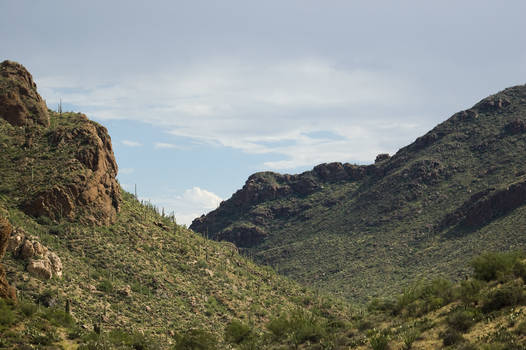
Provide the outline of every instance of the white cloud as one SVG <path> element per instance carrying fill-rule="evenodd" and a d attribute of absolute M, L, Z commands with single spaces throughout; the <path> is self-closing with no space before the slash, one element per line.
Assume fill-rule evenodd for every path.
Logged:
<path fill-rule="evenodd" d="M 118 174 L 121 174 L 126 175 L 134 173 L 135 169 L 133 168 L 120 168 L 118 172 L 120 173 Z"/>
<path fill-rule="evenodd" d="M 174 135 L 188 137 L 198 141 L 225 146 L 256 154 L 272 153 L 284 160 L 265 163 L 276 170 L 314 164 L 319 161 L 344 160 L 371 162 L 377 152 L 393 151 L 429 127 L 421 118 L 408 117 L 406 112 L 420 100 L 418 91 L 409 80 L 387 71 L 341 67 L 322 59 L 301 59 L 268 63 L 210 59 L 206 63 L 174 68 L 161 74 L 134 76 L 111 84 L 94 82 L 80 91 L 76 81 L 69 85 L 62 79 L 45 78 L 40 82 L 47 91 L 63 91 L 62 98 L 98 119 L 130 119 L 144 121 L 160 126 Z M 325 131 L 340 135 L 342 139 L 337 141 L 314 139 L 305 135 L 316 131 Z M 172 148 L 170 143 L 156 143 L 155 148 Z M 140 146 L 137 142 L 124 140 L 123 145 Z M 391 120 L 404 120 L 405 125 L 393 124 Z M 388 142 L 381 138 L 388 134 Z"/>
<path fill-rule="evenodd" d="M 123 140 L 121 143 L 126 146 L 131 147 L 139 147 L 143 145 L 139 142 L 127 140 Z"/>
<path fill-rule="evenodd" d="M 142 199 L 150 201 L 159 207 L 165 209 L 165 213 L 169 214 L 174 211 L 178 223 L 183 224 L 190 225 L 193 219 L 212 210 L 217 208 L 222 199 L 214 193 L 198 187 L 194 187 L 186 190 L 181 194 L 176 194 L 172 196 L 163 196 L 146 199 L 142 197 Z"/>
<path fill-rule="evenodd" d="M 177 145 L 169 143 L 157 142 L 154 144 L 154 148 L 159 149 L 169 149 L 180 148 Z"/>

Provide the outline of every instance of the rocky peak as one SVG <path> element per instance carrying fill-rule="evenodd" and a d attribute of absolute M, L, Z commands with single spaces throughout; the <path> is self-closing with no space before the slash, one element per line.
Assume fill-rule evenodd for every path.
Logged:
<path fill-rule="evenodd" d="M 49 126 L 49 117 L 47 107 L 44 101 L 37 92 L 36 85 L 30 73 L 21 64 L 7 60 L 0 63 L 0 117 L 6 120 L 11 124 L 15 126 L 21 126 L 34 125 Z"/>

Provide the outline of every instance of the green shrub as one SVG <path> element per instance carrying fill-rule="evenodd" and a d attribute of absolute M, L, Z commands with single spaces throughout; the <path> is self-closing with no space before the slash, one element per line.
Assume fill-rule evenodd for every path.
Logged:
<path fill-rule="evenodd" d="M 369 338 L 369 342 L 373 350 L 384 350 L 389 349 L 389 336 L 381 332 L 376 332 L 378 333 L 373 333 Z"/>
<path fill-rule="evenodd" d="M 193 329 L 188 331 L 183 334 L 179 334 L 175 336 L 176 343 L 173 349 L 176 350 L 212 350 L 217 349 L 217 341 L 214 335 L 204 330 L 198 329 Z"/>
<path fill-rule="evenodd" d="M 11 307 L 7 302 L 2 299 L 0 299 L 0 325 L 4 326 L 8 326 L 12 324 L 13 323 L 15 319 L 15 315 Z"/>
<path fill-rule="evenodd" d="M 467 332 L 476 322 L 476 315 L 474 311 L 468 310 L 463 310 L 459 309 L 454 311 L 448 315 L 447 320 L 448 325 L 453 329 L 462 333 Z"/>
<path fill-rule="evenodd" d="M 459 296 L 461 300 L 464 304 L 469 305 L 479 300 L 481 290 L 483 286 L 483 282 L 479 280 L 475 279 L 470 279 L 461 281 L 459 289 Z"/>
<path fill-rule="evenodd" d="M 399 314 L 405 310 L 405 312 L 414 316 L 418 316 L 437 309 L 447 304 L 455 299 L 455 292 L 452 282 L 442 278 L 438 278 L 428 281 L 423 281 L 405 289 L 403 293 L 398 297 L 393 309 L 393 314 Z"/>
<path fill-rule="evenodd" d="M 407 350 L 411 349 L 413 344 L 420 336 L 420 332 L 417 328 L 412 328 L 402 333 L 401 338 L 402 341 L 404 345 L 403 344 L 403 349 Z"/>
<path fill-rule="evenodd" d="M 440 334 L 440 335 L 443 341 L 443 345 L 445 346 L 449 346 L 457 344 L 465 340 L 464 339 L 463 337 L 459 332 L 454 329 L 449 328 Z"/>
<path fill-rule="evenodd" d="M 268 322 L 266 326 L 276 340 L 287 338 L 296 345 L 302 344 L 308 341 L 311 342 L 318 342 L 327 334 L 326 325 L 314 314 L 302 309 L 297 309 L 288 315 L 283 314 L 278 317 Z"/>
<path fill-rule="evenodd" d="M 483 299 L 482 307 L 482 311 L 486 313 L 494 311 L 509 306 L 514 306 L 519 304 L 524 300 L 523 289 L 522 285 L 515 281 L 511 281 L 503 285 L 499 288 L 494 289 L 488 292 Z"/>
<path fill-rule="evenodd" d="M 471 265 L 474 270 L 474 277 L 480 280 L 486 281 L 490 281 L 499 279 L 504 280 L 513 274 L 513 268 L 520 260 L 523 254 L 516 252 L 510 253 L 486 253 L 476 257 L 472 260 Z"/>
<path fill-rule="evenodd" d="M 113 285 L 111 281 L 107 279 L 103 279 L 97 286 L 97 289 L 100 291 L 107 293 L 111 293 L 113 290 Z"/>
<path fill-rule="evenodd" d="M 30 302 L 26 302 L 24 301 L 19 304 L 20 309 L 24 315 L 29 317 L 30 316 L 37 312 L 38 308 L 39 307 L 35 304 Z"/>
<path fill-rule="evenodd" d="M 225 340 L 230 343 L 235 344 L 239 344 L 251 337 L 252 333 L 252 330 L 250 326 L 246 325 L 241 322 L 237 320 L 233 320 L 225 329 Z"/>
<path fill-rule="evenodd" d="M 52 325 L 57 326 L 69 327 L 73 326 L 75 322 L 70 314 L 66 313 L 64 310 L 55 308 L 47 308 L 49 309 L 44 309 L 42 314 L 43 318 L 49 320 Z"/>
<path fill-rule="evenodd" d="M 517 334 L 522 336 L 526 336 L 526 321 L 522 321 L 517 327 L 515 331 Z"/>

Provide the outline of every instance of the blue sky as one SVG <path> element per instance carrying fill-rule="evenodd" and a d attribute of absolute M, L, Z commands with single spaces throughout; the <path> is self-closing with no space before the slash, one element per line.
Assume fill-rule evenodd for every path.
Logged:
<path fill-rule="evenodd" d="M 62 98 L 65 109 L 83 112 L 109 128 L 120 169 L 119 181 L 130 192 L 137 185 L 139 196 L 176 213 L 179 222 L 189 224 L 193 218 L 212 209 L 242 186 L 247 177 L 254 172 L 264 170 L 293 173 L 304 171 L 319 163 L 333 161 L 370 163 L 378 153 L 393 153 L 457 111 L 468 107 L 484 97 L 510 86 L 526 83 L 526 20 L 526 1 L 337 1 L 289 0 L 248 1 L 244 0 L 206 1 L 85 1 L 1 0 L 0 5 L 0 58 L 21 62 L 32 72 L 41 94 L 53 109 Z"/>

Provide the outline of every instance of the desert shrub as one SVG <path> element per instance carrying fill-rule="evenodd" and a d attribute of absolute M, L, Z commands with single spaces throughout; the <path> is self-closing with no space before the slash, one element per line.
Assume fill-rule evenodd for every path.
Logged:
<path fill-rule="evenodd" d="M 369 335 L 369 343 L 371 346 L 373 350 L 384 350 L 389 349 L 389 336 L 386 334 L 382 332 L 375 332 Z"/>
<path fill-rule="evenodd" d="M 97 289 L 100 291 L 107 293 L 111 293 L 113 290 L 113 285 L 111 281 L 107 279 L 103 279 L 97 286 Z"/>
<path fill-rule="evenodd" d="M 326 325 L 314 314 L 302 309 L 297 309 L 287 315 L 283 314 L 267 323 L 267 328 L 272 334 L 275 339 L 282 339 L 287 338 L 296 345 L 302 344 L 308 341 L 311 342 L 318 342 L 327 334 Z"/>
<path fill-rule="evenodd" d="M 43 310 L 42 317 L 48 320 L 52 325 L 57 326 L 69 327 L 74 325 L 74 321 L 71 315 L 67 313 L 61 309 L 53 308 L 48 308 Z"/>
<path fill-rule="evenodd" d="M 287 317 L 283 314 L 279 316 L 279 317 L 271 319 L 266 325 L 266 327 L 271 333 L 276 340 L 278 339 L 282 339 L 287 336 L 286 335 L 288 331 L 289 326 L 289 322 Z"/>
<path fill-rule="evenodd" d="M 24 315 L 29 317 L 37 312 L 38 308 L 36 304 L 30 302 L 22 301 L 24 302 L 20 302 L 19 306 L 21 311 Z"/>
<path fill-rule="evenodd" d="M 513 268 L 520 260 L 523 254 L 516 252 L 510 253 L 485 253 L 473 259 L 471 265 L 474 271 L 474 277 L 480 280 L 489 281 L 500 279 L 501 280 L 506 280 L 509 276 L 513 275 Z"/>
<path fill-rule="evenodd" d="M 475 279 L 462 280 L 459 287 L 459 296 L 462 302 L 467 305 L 471 304 L 479 300 L 481 290 L 483 286 L 483 282 L 479 280 Z"/>
<path fill-rule="evenodd" d="M 420 332 L 419 330 L 415 328 L 411 328 L 402 333 L 401 338 L 401 339 L 403 343 L 403 349 L 407 350 L 411 349 L 413 344 L 420 336 Z"/>
<path fill-rule="evenodd" d="M 179 334 L 175 336 L 176 343 L 173 349 L 176 350 L 212 350 L 217 349 L 217 341 L 214 335 L 204 330 L 200 329 L 193 329 L 189 330 L 183 334 Z"/>
<path fill-rule="evenodd" d="M 518 261 L 514 264 L 513 269 L 513 274 L 517 277 L 518 277 L 522 278 L 523 282 L 526 282 L 526 263 L 525 263 L 522 261 Z"/>
<path fill-rule="evenodd" d="M 464 340 L 463 336 L 457 331 L 455 329 L 449 328 L 442 332 L 441 332 L 440 336 L 442 339 L 444 347 L 445 346 L 449 346 L 454 345 L 460 343 Z"/>
<path fill-rule="evenodd" d="M 462 333 L 467 332 L 476 322 L 477 315 L 474 311 L 470 310 L 461 309 L 457 309 L 451 313 L 447 316 L 447 322 L 449 326 L 453 329 Z"/>
<path fill-rule="evenodd" d="M 437 309 L 451 302 L 455 297 L 455 291 L 452 282 L 442 278 L 438 278 L 433 280 L 420 282 L 404 290 L 404 291 L 397 299 L 393 309 L 393 314 L 398 314 L 405 310 L 409 314 L 418 316 Z"/>
<path fill-rule="evenodd" d="M 15 320 L 15 315 L 10 304 L 6 301 L 2 299 L 0 299 L 0 325 L 3 326 L 8 326 L 12 324 Z"/>
<path fill-rule="evenodd" d="M 526 334 L 526 321 L 522 321 L 517 327 L 516 330 L 515 330 L 518 335 L 525 336 Z"/>
<path fill-rule="evenodd" d="M 369 303 L 367 306 L 368 311 L 373 311 L 392 312 L 396 307 L 396 302 L 393 300 L 381 298 L 373 298 Z"/>
<path fill-rule="evenodd" d="M 233 320 L 225 329 L 225 340 L 230 343 L 235 344 L 239 344 L 251 337 L 252 333 L 251 327 L 237 320 Z"/>
<path fill-rule="evenodd" d="M 522 302 L 524 298 L 522 285 L 515 281 L 511 281 L 498 288 L 491 290 L 484 296 L 482 306 L 482 311 L 486 313 L 500 309 L 509 306 L 513 306 L 517 305 Z"/>
<path fill-rule="evenodd" d="M 113 347 L 126 347 L 131 348 L 135 350 L 144 350 L 152 348 L 152 344 L 150 339 L 143 335 L 138 333 L 131 333 L 121 330 L 117 329 L 112 331 L 106 336 Z"/>

